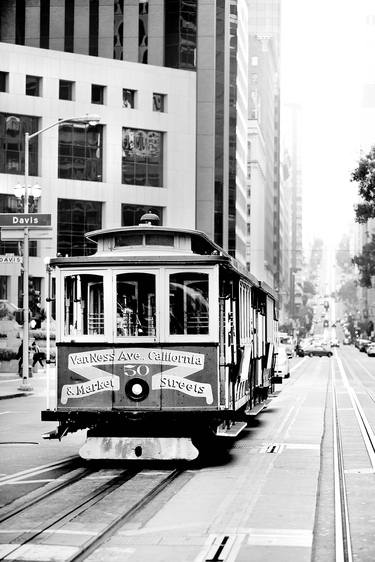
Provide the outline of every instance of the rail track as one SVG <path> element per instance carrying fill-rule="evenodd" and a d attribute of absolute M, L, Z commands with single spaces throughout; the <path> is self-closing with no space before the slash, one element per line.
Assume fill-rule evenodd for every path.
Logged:
<path fill-rule="evenodd" d="M 114 534 L 124 523 L 130 519 L 183 473 L 183 468 L 156 471 L 133 468 L 115 468 L 95 470 L 89 467 L 79 467 L 55 481 L 54 486 L 46 487 L 33 497 L 14 507 L 0 511 L 0 560 L 17 560 L 56 559 L 72 562 L 83 560 Z"/>
<path fill-rule="evenodd" d="M 332 362 L 331 369 L 332 415 L 333 439 L 334 483 L 335 513 L 335 562 L 351 562 L 358 557 L 358 548 L 360 541 L 358 534 L 358 525 L 352 524 L 355 517 L 355 508 L 351 493 L 348 493 L 348 486 L 353 485 L 348 482 L 348 477 L 353 472 L 365 474 L 375 474 L 375 434 L 358 396 L 358 388 L 374 402 L 375 397 L 374 393 L 366 387 L 349 365 L 345 362 L 345 368 L 340 357 L 335 352 L 335 357 L 337 368 L 337 373 Z M 346 468 L 346 461 L 349 465 L 349 456 L 352 452 L 349 447 L 348 430 L 354 431 L 348 422 L 357 420 L 357 430 L 362 439 L 362 451 L 364 446 L 366 453 L 361 455 L 362 460 L 367 455 L 369 467 L 353 471 Z M 367 493 L 373 495 L 374 489 L 369 489 Z M 342 436 L 346 433 L 346 441 Z M 357 390 L 352 386 L 356 384 Z"/>

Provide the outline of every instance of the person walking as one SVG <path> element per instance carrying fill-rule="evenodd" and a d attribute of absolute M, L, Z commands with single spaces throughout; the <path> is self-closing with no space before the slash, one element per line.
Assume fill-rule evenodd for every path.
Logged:
<path fill-rule="evenodd" d="M 18 365 L 18 374 L 21 378 L 23 375 L 22 371 L 23 363 L 23 340 L 22 340 L 17 352 L 16 358 L 17 358 L 19 362 Z"/>
<path fill-rule="evenodd" d="M 34 340 L 31 346 L 31 348 L 33 352 L 33 362 L 32 367 L 34 368 L 38 361 L 42 368 L 44 368 L 43 359 L 43 355 L 41 352 L 40 347 L 36 344 L 35 340 Z"/>

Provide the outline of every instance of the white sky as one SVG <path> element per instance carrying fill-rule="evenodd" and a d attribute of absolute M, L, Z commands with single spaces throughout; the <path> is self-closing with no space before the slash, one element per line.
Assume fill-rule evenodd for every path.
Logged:
<path fill-rule="evenodd" d="M 367 152 L 360 108 L 363 83 L 375 83 L 375 66 L 371 59 L 375 59 L 375 2 L 367 0 L 281 0 L 282 19 L 281 62 L 282 103 L 290 102 L 299 103 L 302 111 L 301 161 L 304 208 L 304 239 L 305 248 L 314 236 L 321 236 L 328 242 L 336 242 L 354 219 L 353 207 L 357 193 L 357 185 L 350 181 L 350 174 L 358 162 L 361 148 Z M 367 129 L 372 131 L 366 140 L 375 143 L 375 117 Z M 374 14 L 373 25 L 368 24 L 367 14 Z M 373 43 L 371 50 L 366 42 L 369 36 Z"/>

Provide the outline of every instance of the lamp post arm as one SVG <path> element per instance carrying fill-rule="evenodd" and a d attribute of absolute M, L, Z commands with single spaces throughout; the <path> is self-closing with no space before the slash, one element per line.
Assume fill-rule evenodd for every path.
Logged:
<path fill-rule="evenodd" d="M 31 139 L 52 128 L 59 125 L 67 122 L 78 123 L 88 124 L 90 120 L 90 116 L 87 116 L 87 118 L 85 117 L 73 117 L 61 119 L 44 128 L 37 131 L 31 134 L 30 134 L 28 138 Z M 99 120 L 97 116 L 92 116 L 92 121 L 97 121 Z"/>

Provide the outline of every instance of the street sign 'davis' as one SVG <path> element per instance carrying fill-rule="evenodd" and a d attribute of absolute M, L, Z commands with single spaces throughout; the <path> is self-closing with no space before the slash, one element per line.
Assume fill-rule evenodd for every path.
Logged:
<path fill-rule="evenodd" d="M 33 228 L 43 226 L 51 226 L 51 214 L 29 213 L 0 213 L 0 226 L 13 227 L 28 227 Z"/>

